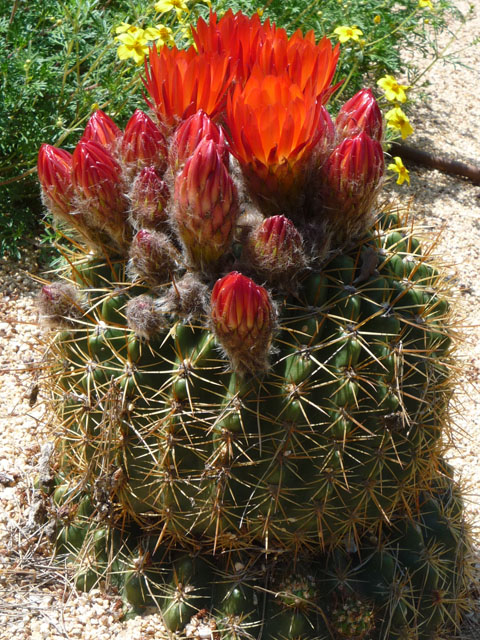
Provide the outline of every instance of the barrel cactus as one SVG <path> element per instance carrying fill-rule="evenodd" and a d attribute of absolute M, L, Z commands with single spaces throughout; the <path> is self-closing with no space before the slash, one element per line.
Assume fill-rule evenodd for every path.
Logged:
<path fill-rule="evenodd" d="M 470 581 L 469 538 L 460 494 L 443 456 L 451 390 L 451 327 L 443 277 L 412 232 L 408 215 L 378 202 L 384 171 L 382 116 L 371 91 L 363 90 L 341 108 L 334 121 L 326 108 L 339 51 L 325 38 L 317 43 L 312 33 L 291 35 L 265 21 L 229 11 L 220 19 L 213 13 L 193 30 L 195 45 L 186 50 L 152 47 L 145 68 L 148 113 L 137 109 L 122 132 L 106 113 L 95 111 L 73 153 L 44 144 L 39 152 L 38 171 L 43 198 L 67 240 L 57 280 L 42 286 L 39 312 L 53 329 L 48 351 L 51 398 L 57 418 L 54 487 L 45 487 L 57 526 L 56 552 L 76 563 L 78 588 L 88 589 L 104 580 L 116 586 L 135 612 L 153 606 L 161 609 L 166 629 L 191 637 L 235 638 L 254 634 L 266 638 L 433 639 L 457 628 L 467 603 Z"/>

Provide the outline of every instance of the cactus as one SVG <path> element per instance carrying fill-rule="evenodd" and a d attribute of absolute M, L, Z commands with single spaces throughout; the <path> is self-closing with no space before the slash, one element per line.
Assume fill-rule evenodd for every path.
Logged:
<path fill-rule="evenodd" d="M 58 282 L 42 287 L 41 314 L 58 327 L 49 347 L 52 403 L 61 422 L 56 447 L 57 485 L 50 499 L 57 523 L 56 552 L 78 563 L 77 586 L 86 589 L 107 579 L 119 589 L 136 612 L 152 605 L 161 609 L 166 628 L 193 637 L 235 638 L 259 633 L 264 638 L 430 639 L 457 629 L 467 603 L 470 580 L 470 540 L 459 493 L 443 454 L 451 392 L 451 324 L 443 277 L 411 231 L 408 215 L 376 204 L 384 169 L 381 116 L 371 92 L 363 91 L 345 104 L 334 122 L 325 107 L 338 53 L 325 39 L 316 46 L 312 34 L 291 36 L 266 22 L 229 11 L 219 21 L 214 13 L 194 29 L 195 49 L 151 49 L 145 82 L 152 114 L 136 111 L 123 133 L 103 113 L 95 113 L 72 156 L 44 145 L 39 153 L 39 175 L 45 204 L 64 225 L 71 220 L 74 243 Z M 315 78 L 302 74 L 301 57 Z"/>

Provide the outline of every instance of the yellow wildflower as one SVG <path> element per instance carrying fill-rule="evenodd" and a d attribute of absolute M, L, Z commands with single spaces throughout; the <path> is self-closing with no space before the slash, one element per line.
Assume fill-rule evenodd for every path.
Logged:
<path fill-rule="evenodd" d="M 188 12 L 187 1 L 189 0 L 160 0 L 154 4 L 155 10 L 160 13 L 165 13 L 175 9 L 178 19 L 183 12 Z"/>
<path fill-rule="evenodd" d="M 377 85 L 381 87 L 384 90 L 386 99 L 392 102 L 397 101 L 403 103 L 406 101 L 406 95 L 405 90 L 409 88 L 407 85 L 401 85 L 396 81 L 394 77 L 390 75 L 387 75 L 377 81 Z"/>
<path fill-rule="evenodd" d="M 374 24 L 379 24 L 381 21 L 381 16 L 377 14 L 377 16 L 376 14 L 373 20 Z"/>
<path fill-rule="evenodd" d="M 393 171 L 398 174 L 398 178 L 396 182 L 399 185 L 403 184 L 405 181 L 410 185 L 410 179 L 409 172 L 404 165 L 400 157 L 397 156 L 393 158 L 394 162 L 388 165 L 387 169 Z"/>
<path fill-rule="evenodd" d="M 126 31 L 115 38 L 122 43 L 118 48 L 117 53 L 118 57 L 122 60 L 133 58 L 136 64 L 142 63 L 148 51 L 147 39 L 144 36 L 144 31 L 140 29 L 134 33 Z"/>
<path fill-rule="evenodd" d="M 180 27 L 179 32 L 180 32 L 183 39 L 188 42 L 192 42 L 193 41 L 191 29 L 189 25 L 188 26 L 184 26 Z"/>
<path fill-rule="evenodd" d="M 134 35 L 140 33 L 138 32 L 142 32 L 142 29 L 134 25 L 132 25 L 128 23 L 123 22 L 118 26 L 117 26 L 115 30 L 116 34 L 120 34 L 128 32 Z"/>
<path fill-rule="evenodd" d="M 348 41 L 348 40 L 359 41 L 359 37 L 364 34 L 359 28 L 354 25 L 353 27 L 343 26 L 338 27 L 334 30 L 334 34 L 338 36 L 339 43 L 344 43 Z"/>
<path fill-rule="evenodd" d="M 410 123 L 408 118 L 400 107 L 395 107 L 386 113 L 385 116 L 387 123 L 387 127 L 390 127 L 399 130 L 403 140 L 414 132 L 413 128 Z"/>
<path fill-rule="evenodd" d="M 419 0 L 418 5 L 421 9 L 422 8 L 428 7 L 429 9 L 433 9 L 433 5 L 431 0 Z"/>
<path fill-rule="evenodd" d="M 162 24 L 159 24 L 154 27 L 150 27 L 145 30 L 144 35 L 145 39 L 150 40 L 157 40 L 159 45 L 168 44 L 174 44 L 172 29 Z"/>

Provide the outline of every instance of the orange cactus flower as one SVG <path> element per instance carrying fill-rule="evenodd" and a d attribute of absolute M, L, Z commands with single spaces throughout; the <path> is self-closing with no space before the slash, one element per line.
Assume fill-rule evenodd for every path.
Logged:
<path fill-rule="evenodd" d="M 258 53 L 258 63 L 264 73 L 277 75 L 286 72 L 293 82 L 299 86 L 302 91 L 309 86 L 316 97 L 320 97 L 324 104 L 339 85 L 330 86 L 334 75 L 339 55 L 339 45 L 334 46 L 325 36 L 317 45 L 312 31 L 304 36 L 300 30 L 296 31 L 289 39 L 284 29 L 277 29 L 269 34 Z"/>
<path fill-rule="evenodd" d="M 147 100 L 148 105 L 155 110 L 159 120 L 170 129 L 202 108 L 211 118 L 224 108 L 226 91 L 233 77 L 233 66 L 231 58 L 223 54 L 213 53 L 198 54 L 193 45 L 185 50 L 163 46 L 158 49 L 155 44 L 150 51 L 148 59 L 145 63 L 146 77 L 143 81 L 152 101 Z"/>
<path fill-rule="evenodd" d="M 199 53 L 210 53 L 225 54 L 233 58 L 236 64 L 236 80 L 245 81 L 248 77 L 257 59 L 260 46 L 264 41 L 271 28 L 268 20 L 263 26 L 258 15 L 248 16 L 239 11 L 235 15 L 230 8 L 219 21 L 216 14 L 211 11 L 208 23 L 201 17 L 198 21 L 196 27 L 192 27 L 192 35 L 196 46 Z"/>
<path fill-rule="evenodd" d="M 316 45 L 313 30 L 304 35 L 298 29 L 290 38 L 284 29 L 271 25 L 268 20 L 262 24 L 257 13 L 250 17 L 240 12 L 234 14 L 231 8 L 219 21 L 215 13 L 211 11 L 209 23 L 200 18 L 196 28 L 192 28 L 192 35 L 199 52 L 221 53 L 229 55 L 236 63 L 236 80 L 243 84 L 247 80 L 256 64 L 260 66 L 265 75 L 272 74 L 277 75 L 286 71 L 293 81 L 303 90 L 308 83 L 314 84 L 317 96 L 322 95 L 324 103 L 336 87 L 329 89 L 335 70 L 339 55 L 339 45 L 333 46 L 328 39 L 324 38 Z"/>
<path fill-rule="evenodd" d="M 290 214 L 299 207 L 299 200 L 306 177 L 306 166 L 315 147 L 322 135 L 324 121 L 321 101 L 317 99 L 311 86 L 302 91 L 287 75 L 265 75 L 256 67 L 242 90 L 238 84 L 228 97 L 226 121 L 231 140 L 231 152 L 238 159 L 247 182 L 253 194 L 258 194 L 258 200 L 265 213 L 277 213 L 282 210 Z"/>

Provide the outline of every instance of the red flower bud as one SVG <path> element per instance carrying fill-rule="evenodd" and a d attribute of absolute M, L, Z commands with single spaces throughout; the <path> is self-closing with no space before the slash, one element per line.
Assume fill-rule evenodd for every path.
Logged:
<path fill-rule="evenodd" d="M 334 150 L 328 159 L 326 170 L 329 182 L 336 187 L 336 191 L 340 194 L 351 195 L 362 194 L 376 187 L 383 174 L 384 168 L 383 150 L 380 144 L 364 133 L 360 133 L 357 137 L 344 139 Z"/>
<path fill-rule="evenodd" d="M 71 211 L 72 200 L 74 192 L 72 182 L 72 155 L 68 152 L 62 149 L 46 144 L 42 144 L 39 151 L 37 165 L 38 176 L 40 183 L 45 204 L 54 214 L 67 219 Z"/>
<path fill-rule="evenodd" d="M 132 240 L 129 251 L 130 262 L 129 267 L 131 274 L 144 280 L 148 283 L 153 285 L 160 284 L 170 281 L 177 266 L 178 254 L 166 235 L 160 232 L 151 230 L 141 229 L 137 233 Z"/>
<path fill-rule="evenodd" d="M 211 139 L 217 144 L 217 149 L 225 165 L 228 167 L 229 159 L 229 153 L 227 148 L 224 134 L 222 128 L 217 126 L 203 110 L 199 110 L 180 124 L 173 136 L 169 154 L 169 163 L 175 173 L 182 168 L 187 160 L 194 152 L 196 148 L 202 139 Z"/>
<path fill-rule="evenodd" d="M 134 228 L 146 228 L 150 229 L 159 228 L 167 219 L 166 208 L 170 194 L 166 182 L 162 180 L 155 167 L 146 167 L 140 171 L 133 183 L 129 196 L 131 202 L 130 221 Z"/>
<path fill-rule="evenodd" d="M 364 132 L 374 140 L 381 142 L 383 134 L 383 124 L 381 111 L 371 90 L 369 89 L 362 89 L 342 106 L 336 118 L 336 126 L 338 134 L 341 138 L 353 137 Z"/>
<path fill-rule="evenodd" d="M 138 170 L 148 166 L 154 166 L 161 174 L 166 170 L 167 148 L 166 141 L 164 136 L 159 128 L 148 115 L 141 110 L 137 109 L 128 122 L 125 129 L 121 147 L 121 151 L 123 159 L 127 164 L 131 164 Z"/>
<path fill-rule="evenodd" d="M 89 141 L 80 141 L 74 151 L 72 162 L 73 183 L 79 200 L 79 208 L 85 216 L 90 228 L 105 231 L 114 242 L 117 248 L 125 249 L 127 242 L 128 229 L 126 223 L 127 200 L 123 193 L 123 184 L 120 165 L 116 161 L 108 150 L 97 142 Z"/>
<path fill-rule="evenodd" d="M 373 206 L 384 171 L 384 158 L 381 144 L 377 141 L 372 139 L 364 132 L 353 138 L 346 138 L 334 150 L 323 167 L 321 172 L 323 204 L 323 215 L 336 223 L 341 235 L 346 236 L 362 229 Z"/>
<path fill-rule="evenodd" d="M 93 141 L 111 150 L 115 148 L 117 141 L 122 137 L 122 132 L 112 119 L 102 111 L 99 109 L 93 113 L 88 122 L 84 131 L 81 141 Z"/>
<path fill-rule="evenodd" d="M 208 271 L 215 265 L 229 248 L 238 212 L 238 200 L 236 188 L 221 158 L 216 145 L 212 139 L 203 139 L 175 181 L 175 206 L 174 216 L 179 237 L 184 245 L 189 261 L 194 268 Z"/>
<path fill-rule="evenodd" d="M 237 272 L 232 272 L 215 282 L 211 296 L 211 314 L 214 331 L 218 340 L 227 353 L 231 360 L 234 370 L 239 373 L 252 373 L 264 371 L 267 367 L 267 359 L 273 332 L 275 315 L 271 299 L 266 289 L 257 285 L 249 278 Z"/>
<path fill-rule="evenodd" d="M 297 272 L 306 266 L 306 260 L 302 245 L 302 238 L 292 222 L 283 215 L 276 215 L 265 219 L 250 235 L 245 246 L 246 258 L 249 264 L 263 277 L 275 284 L 285 286 Z"/>
<path fill-rule="evenodd" d="M 126 207 L 126 203 L 122 193 L 121 167 L 106 148 L 94 141 L 80 141 L 75 148 L 72 161 L 73 181 L 74 187 L 86 206 L 88 212 L 96 222 L 95 226 L 102 227 L 102 221 L 115 220 L 122 220 Z"/>

